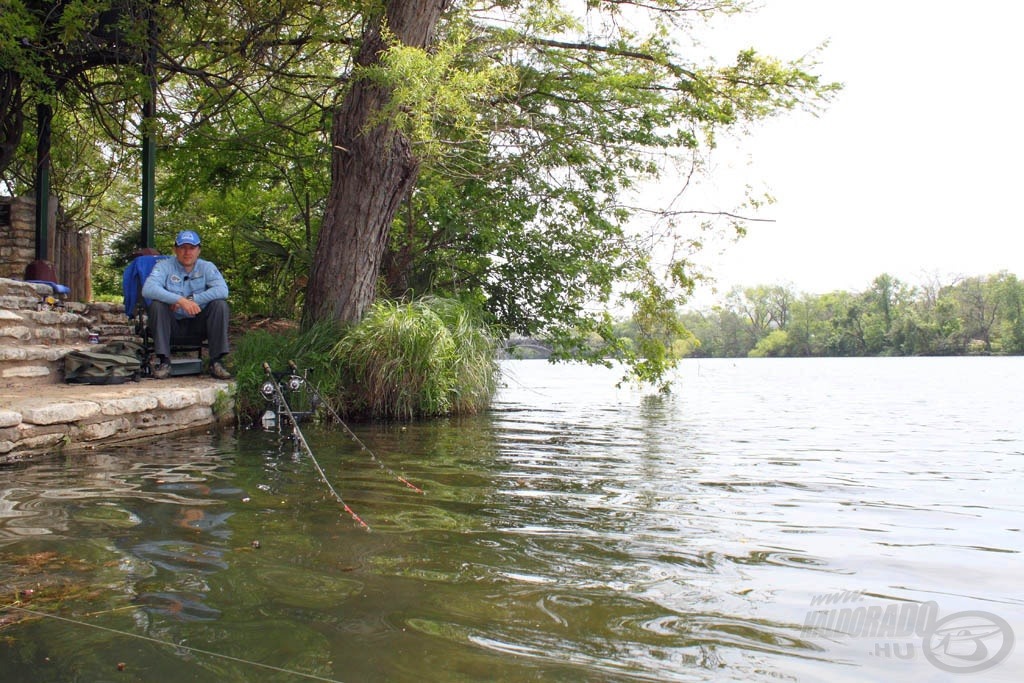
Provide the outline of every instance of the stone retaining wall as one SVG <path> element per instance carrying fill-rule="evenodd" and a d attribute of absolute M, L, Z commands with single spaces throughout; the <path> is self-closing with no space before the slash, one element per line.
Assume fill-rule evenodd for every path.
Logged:
<path fill-rule="evenodd" d="M 91 278 L 91 237 L 87 231 L 76 229 L 63 221 L 56 198 L 51 196 L 48 205 L 48 231 L 45 252 L 59 282 L 72 290 L 69 298 L 79 301 L 88 301 L 92 299 Z M 0 278 L 23 279 L 28 265 L 36 260 L 35 197 L 0 197 Z"/>
<path fill-rule="evenodd" d="M 0 277 L 9 278 L 22 278 L 27 265 L 35 259 L 35 201 L 22 198 L 11 198 L 3 197 L 0 201 L 3 205 L 2 212 L 3 218 L 0 222 Z"/>
<path fill-rule="evenodd" d="M 93 386 L 58 384 L 37 388 L 21 387 L 0 390 L 0 464 L 50 452 L 94 448 L 98 445 L 149 437 L 225 423 L 232 421 L 234 384 L 205 377 L 184 377 L 165 380 L 153 380 L 109 386 Z"/>

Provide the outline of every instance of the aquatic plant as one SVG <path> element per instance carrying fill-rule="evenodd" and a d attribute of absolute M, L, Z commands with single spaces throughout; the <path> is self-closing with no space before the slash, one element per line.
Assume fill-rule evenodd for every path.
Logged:
<path fill-rule="evenodd" d="M 477 412 L 488 405 L 496 387 L 497 372 L 495 339 L 489 328 L 467 305 L 455 300 L 435 297 L 426 297 L 409 302 L 378 300 L 359 324 L 351 329 L 335 346 L 332 353 L 343 375 L 346 408 L 349 412 L 372 417 L 405 419 Z"/>

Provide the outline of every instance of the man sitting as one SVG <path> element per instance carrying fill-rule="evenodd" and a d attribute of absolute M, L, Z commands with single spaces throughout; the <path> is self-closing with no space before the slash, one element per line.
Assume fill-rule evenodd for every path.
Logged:
<path fill-rule="evenodd" d="M 228 330 L 230 310 L 226 300 L 229 293 L 226 281 L 213 263 L 199 258 L 200 250 L 200 239 L 196 231 L 184 230 L 177 234 L 175 242 L 175 258 L 159 259 L 143 285 L 141 295 L 151 301 L 148 311 L 150 333 L 153 337 L 157 363 L 153 370 L 153 378 L 165 379 L 171 374 L 170 351 L 172 337 L 195 337 L 208 340 L 210 362 L 208 372 L 217 379 L 230 379 L 231 375 L 225 366 L 225 357 L 229 351 Z"/>

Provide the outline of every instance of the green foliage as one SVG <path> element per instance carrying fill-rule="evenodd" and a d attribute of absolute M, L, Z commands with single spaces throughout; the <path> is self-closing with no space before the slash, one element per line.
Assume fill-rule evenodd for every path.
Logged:
<path fill-rule="evenodd" d="M 265 364 L 277 372 L 285 371 L 291 362 L 303 370 L 309 369 L 313 380 L 330 400 L 339 395 L 340 377 L 337 364 L 332 361 L 331 351 L 342 336 L 342 329 L 330 322 L 322 322 L 301 331 L 296 328 L 286 332 L 271 332 L 263 330 L 253 330 L 240 338 L 232 354 L 237 392 L 236 397 L 236 411 L 244 421 L 252 421 L 266 408 L 267 403 L 260 391 L 260 387 L 266 379 Z"/>
<path fill-rule="evenodd" d="M 1014 275 L 1002 272 L 985 277 L 962 278 L 952 283 L 912 287 L 885 273 L 875 278 L 868 289 L 858 293 L 839 291 L 816 295 L 798 295 L 785 287 L 753 287 L 731 291 L 726 306 L 707 312 L 685 314 L 681 321 L 701 342 L 690 354 L 716 357 L 932 355 L 991 354 L 1024 354 L 1024 284 Z"/>
<path fill-rule="evenodd" d="M 476 412 L 487 406 L 496 387 L 497 367 L 495 360 L 496 344 L 490 332 L 466 306 L 452 300 L 425 298 L 408 303 L 380 300 L 374 304 L 368 315 L 339 341 L 331 353 L 344 378 L 345 405 L 349 411 L 372 417 L 406 419 Z"/>
<path fill-rule="evenodd" d="M 786 356 L 790 355 L 790 341 L 788 333 L 784 330 L 776 329 L 767 334 L 768 335 L 759 340 L 755 347 L 748 353 L 749 357 L 773 357 Z"/>
<path fill-rule="evenodd" d="M 663 394 L 669 391 L 669 382 L 665 376 L 682 355 L 678 353 L 680 348 L 688 348 L 697 343 L 676 313 L 676 308 L 689 293 L 694 285 L 693 280 L 685 283 L 657 281 L 649 271 L 638 281 L 638 286 L 625 294 L 624 298 L 632 304 L 634 310 L 631 320 L 634 330 L 630 345 L 615 344 L 611 346 L 617 357 L 625 360 L 629 369 L 626 378 L 640 384 L 649 383 L 656 385 Z M 675 288 L 681 286 L 685 294 L 679 297 L 672 297 Z"/>
<path fill-rule="evenodd" d="M 161 53 L 168 57 L 157 65 L 161 94 L 156 120 L 146 124 L 158 141 L 156 246 L 167 254 L 173 234 L 183 227 L 199 229 L 204 239 L 204 256 L 217 262 L 233 286 L 232 303 L 238 312 L 280 316 L 297 315 L 317 222 L 328 183 L 323 138 L 317 131 L 325 126 L 323 94 L 337 85 L 334 59 L 324 46 L 352 41 L 352 7 L 342 1 L 301 18 L 306 7 L 293 4 L 241 6 L 191 2 L 157 5 Z M 32 3 L 8 0 L 0 17 L 2 38 L 28 36 L 28 42 L 0 42 L 0 68 L 19 77 L 21 100 L 0 100 L 21 108 L 31 125 L 36 100 L 54 104 L 51 188 L 60 198 L 63 220 L 93 234 L 94 291 L 107 297 L 120 293 L 120 275 L 128 256 L 140 246 L 139 196 L 141 171 L 138 147 L 142 130 L 138 118 L 146 91 L 142 71 L 145 37 L 145 18 L 121 11 L 110 13 L 111 2 L 65 2 L 53 13 L 34 12 Z M 35 158 L 35 126 L 26 124 L 18 154 L 5 166 L 3 180 L 14 194 L 31 191 Z"/>
<path fill-rule="evenodd" d="M 512 70 L 490 62 L 480 62 L 467 67 L 464 57 L 472 33 L 464 15 L 453 13 L 449 18 L 444 41 L 431 51 L 402 45 L 384 26 L 383 37 L 389 47 L 378 63 L 357 70 L 353 77 L 367 79 L 388 87 L 391 97 L 370 120 L 369 127 L 385 123 L 402 130 L 417 148 L 420 158 L 437 158 L 451 153 L 449 146 L 451 139 L 473 139 L 483 134 L 477 123 L 481 102 L 487 102 L 508 91 L 514 75 Z M 451 137 L 438 140 L 435 132 L 443 126 Z"/>
<path fill-rule="evenodd" d="M 700 175 L 718 136 L 770 115 L 825 104 L 839 86 L 819 80 L 811 62 L 783 63 L 749 49 L 725 66 L 699 61 L 689 46 L 706 17 L 743 8 L 731 0 L 658 0 L 647 4 L 534 2 L 458 3 L 444 16 L 430 51 L 410 49 L 393 41 L 380 63 L 359 71 L 352 64 L 364 27 L 382 12 L 381 2 L 331 0 L 310 11 L 308 3 L 204 3 L 187 0 L 154 5 L 160 30 L 158 118 L 145 124 L 158 140 L 157 247 L 166 252 L 174 232 L 186 226 L 202 232 L 204 256 L 217 263 L 232 286 L 232 305 L 238 313 L 298 317 L 321 221 L 335 184 L 347 177 L 345 151 L 330 148 L 331 117 L 357 77 L 389 85 L 392 97 L 376 111 L 410 139 L 422 170 L 392 229 L 381 274 L 382 293 L 393 298 L 435 295 L 477 303 L 497 333 L 535 336 L 554 346 L 556 357 L 605 362 L 610 355 L 626 361 L 632 379 L 660 383 L 688 343 L 676 320 L 697 276 L 688 259 L 707 225 L 691 205 L 637 206 L 630 193 L 676 166 Z M 146 93 L 142 65 L 145 31 L 141 16 L 120 13 L 97 34 L 90 28 L 111 3 L 70 0 L 46 23 L 31 2 L 0 0 L 0 67 L 22 78 L 24 98 L 11 106 L 51 100 L 56 106 L 53 187 L 73 224 L 93 233 L 96 291 L 116 295 L 124 259 L 138 231 L 140 111 Z M 30 187 L 34 146 L 29 132 L 4 172 L 4 181 L 24 192 Z M 624 307 L 636 316 L 637 325 L 628 343 L 614 332 L 608 309 Z M 104 59 L 89 61 L 84 48 L 95 43 Z M 730 219 L 723 230 L 744 228 Z"/>
<path fill-rule="evenodd" d="M 211 407 L 213 413 L 218 420 L 222 420 L 230 415 L 230 410 L 234 405 L 234 396 L 228 391 L 222 390 L 217 392 L 213 403 Z"/>
<path fill-rule="evenodd" d="M 498 79 L 490 99 L 466 97 L 459 102 L 478 105 L 477 132 L 438 116 L 421 116 L 417 136 L 445 140 L 446 154 L 426 157 L 418 185 L 394 230 L 384 272 L 391 296 L 428 293 L 463 296 L 472 291 L 505 332 L 537 337 L 553 347 L 553 357 L 602 362 L 613 356 L 626 362 L 630 379 L 661 384 L 678 357 L 673 347 L 683 330 L 672 328 L 697 276 L 686 257 L 700 244 L 685 233 L 693 228 L 681 215 L 662 209 L 632 207 L 621 200 L 641 179 L 658 177 L 668 157 L 682 153 L 686 164 L 700 172 L 703 151 L 712 148 L 716 132 L 784 110 L 826 100 L 838 86 L 821 82 L 802 63 L 784 64 L 749 51 L 740 54 L 735 65 L 721 68 L 684 61 L 685 53 L 670 36 L 692 31 L 694 6 L 685 2 L 666 2 L 650 13 L 651 31 L 643 37 L 612 21 L 589 33 L 567 7 L 550 3 L 516 3 L 515 21 L 502 27 L 481 23 L 461 52 L 461 68 L 469 73 L 515 74 L 514 82 Z M 616 337 L 606 311 L 612 304 L 629 308 L 639 323 L 629 345 Z M 598 26 L 601 12 L 617 13 L 610 5 L 593 4 Z M 730 9 L 729 2 L 704 5 L 707 12 Z M 642 233 L 633 229 L 638 220 L 657 225 Z M 402 111 L 425 110 L 414 105 Z"/>
<path fill-rule="evenodd" d="M 54 129 L 59 133 L 65 125 L 87 131 L 63 142 L 58 135 L 53 142 L 54 150 L 60 150 L 67 143 L 72 151 L 95 146 L 101 155 L 109 154 L 113 167 L 119 163 L 120 151 L 105 143 L 114 142 L 121 147 L 123 142 L 114 132 L 131 126 L 123 105 L 138 98 L 147 84 L 141 68 L 146 36 L 145 20 L 141 12 L 133 14 L 134 6 L 116 5 L 109 0 L 67 0 L 56 3 L 27 2 L 23 0 L 3 0 L 0 4 L 0 171 L 6 184 L 17 192 L 21 183 L 30 182 L 31 174 L 26 174 L 26 161 L 30 164 L 35 151 L 31 138 L 35 131 L 35 113 L 37 104 L 47 104 L 57 118 Z M 82 184 L 80 194 L 89 194 L 87 185 Z M 68 155 L 68 149 L 57 153 Z"/>

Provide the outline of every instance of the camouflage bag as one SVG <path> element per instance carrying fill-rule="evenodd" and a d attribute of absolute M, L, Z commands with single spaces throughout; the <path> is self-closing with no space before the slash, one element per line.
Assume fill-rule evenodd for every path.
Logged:
<path fill-rule="evenodd" d="M 87 350 L 76 350 L 64 355 L 64 378 L 67 383 L 82 384 L 118 384 L 130 381 L 138 381 L 141 375 L 145 352 L 140 344 L 129 341 L 115 341 L 105 344 L 97 345 Z"/>

